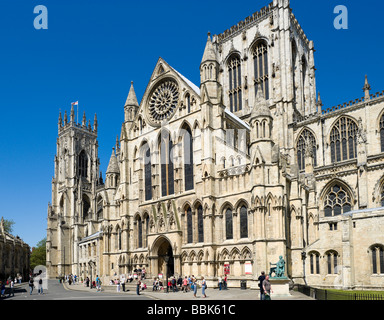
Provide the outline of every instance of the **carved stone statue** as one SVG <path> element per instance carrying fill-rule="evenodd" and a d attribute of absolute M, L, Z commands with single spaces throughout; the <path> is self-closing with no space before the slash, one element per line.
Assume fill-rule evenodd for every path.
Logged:
<path fill-rule="evenodd" d="M 285 275 L 285 261 L 281 255 L 279 258 L 279 261 L 275 264 L 270 263 L 271 266 L 270 270 L 269 275 L 272 279 L 272 275 L 274 272 L 275 276 L 274 278 L 278 278 L 281 279 L 286 278 Z M 273 266 L 275 266 L 276 267 L 271 267 Z"/>

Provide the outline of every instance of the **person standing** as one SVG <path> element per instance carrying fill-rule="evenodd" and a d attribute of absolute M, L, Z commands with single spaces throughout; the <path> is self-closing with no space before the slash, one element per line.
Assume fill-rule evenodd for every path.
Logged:
<path fill-rule="evenodd" d="M 38 294 L 43 294 L 43 280 L 40 278 L 38 281 Z"/>
<path fill-rule="evenodd" d="M 141 282 L 139 278 L 137 278 L 136 285 L 136 291 L 137 295 L 140 295 Z"/>
<path fill-rule="evenodd" d="M 30 293 L 30 295 L 32 295 L 34 287 L 34 281 L 32 277 L 31 277 L 29 281 Z"/>
<path fill-rule="evenodd" d="M 122 287 L 123 291 L 124 293 L 125 291 L 125 281 L 126 281 L 124 277 L 121 282 Z"/>
<path fill-rule="evenodd" d="M 270 282 L 269 281 L 269 276 L 268 274 L 265 278 L 265 280 L 263 282 L 263 288 L 265 297 L 264 300 L 271 300 L 270 295 L 272 291 L 273 293 Z"/>
<path fill-rule="evenodd" d="M 203 298 L 206 298 L 206 294 L 205 291 L 207 287 L 205 278 L 203 276 L 201 280 L 202 292 Z"/>
<path fill-rule="evenodd" d="M 227 275 L 225 275 L 223 282 L 224 286 L 224 290 L 228 290 L 227 285 Z"/>
<path fill-rule="evenodd" d="M 219 289 L 221 292 L 222 288 L 222 278 L 220 275 L 218 278 L 218 283 Z"/>
<path fill-rule="evenodd" d="M 261 274 L 258 279 L 259 282 L 258 287 L 259 285 L 260 295 L 260 300 L 264 300 L 265 296 L 263 286 L 263 282 L 265 279 L 265 272 L 263 271 L 262 270 Z"/>

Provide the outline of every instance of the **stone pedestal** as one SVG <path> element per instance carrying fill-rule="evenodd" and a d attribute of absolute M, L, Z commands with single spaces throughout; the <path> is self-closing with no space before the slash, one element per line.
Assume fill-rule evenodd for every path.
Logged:
<path fill-rule="evenodd" d="M 278 279 L 270 278 L 269 280 L 271 284 L 271 288 L 273 292 L 272 291 L 271 295 L 272 300 L 274 297 L 290 297 L 291 295 L 289 291 L 289 286 L 290 280 L 286 278 L 287 279 Z"/>

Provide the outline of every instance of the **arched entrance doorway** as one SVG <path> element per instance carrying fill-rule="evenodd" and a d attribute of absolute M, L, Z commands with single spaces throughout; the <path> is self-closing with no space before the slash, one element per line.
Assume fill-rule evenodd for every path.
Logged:
<path fill-rule="evenodd" d="M 172 247 L 169 241 L 165 238 L 160 238 L 157 242 L 156 246 L 157 250 L 155 248 L 155 254 L 157 254 L 158 258 L 158 272 L 159 274 L 163 274 L 164 277 L 167 277 L 167 270 L 168 272 L 168 277 L 173 276 L 175 271 L 174 266 L 174 259 Z"/>

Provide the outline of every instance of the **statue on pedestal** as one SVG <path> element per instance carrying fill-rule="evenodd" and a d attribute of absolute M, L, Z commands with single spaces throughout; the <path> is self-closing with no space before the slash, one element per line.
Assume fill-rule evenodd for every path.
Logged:
<path fill-rule="evenodd" d="M 280 279 L 285 279 L 285 262 L 282 256 L 280 256 L 279 259 L 279 261 L 275 264 L 270 263 L 271 266 L 269 274 L 270 278 L 272 278 L 272 272 L 273 273 L 276 275 L 273 278 Z M 273 266 L 275 267 L 272 267 Z"/>

